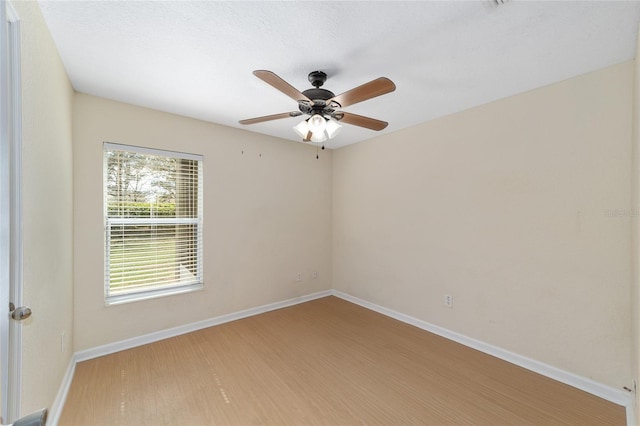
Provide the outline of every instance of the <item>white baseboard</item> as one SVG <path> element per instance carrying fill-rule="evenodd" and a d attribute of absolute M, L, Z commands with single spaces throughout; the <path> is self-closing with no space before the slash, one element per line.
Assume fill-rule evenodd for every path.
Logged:
<path fill-rule="evenodd" d="M 639 425 L 634 408 L 634 404 L 635 403 L 631 402 L 630 403 L 626 405 L 626 412 L 627 426 L 637 426 Z"/>
<path fill-rule="evenodd" d="M 76 352 L 75 357 L 76 362 L 83 361 L 117 352 L 199 330 L 213 326 L 256 315 L 278 309 L 306 302 L 312 300 L 332 295 L 331 289 L 319 292 L 286 300 L 220 316 L 197 322 L 184 325 L 112 343 Z"/>
<path fill-rule="evenodd" d="M 552 366 L 463 335 L 444 328 L 375 304 L 337 290 L 333 290 L 332 294 L 337 297 L 430 332 L 501 359 L 576 388 L 592 394 L 619 405 L 626 406 L 628 424 L 635 424 L 633 409 L 633 403 L 628 393 Z"/>
<path fill-rule="evenodd" d="M 75 356 L 72 356 L 69 361 L 68 367 L 66 371 L 59 389 L 55 400 L 48 413 L 47 425 L 52 426 L 57 426 L 59 420 L 71 385 L 75 370 L 76 363 Z"/>

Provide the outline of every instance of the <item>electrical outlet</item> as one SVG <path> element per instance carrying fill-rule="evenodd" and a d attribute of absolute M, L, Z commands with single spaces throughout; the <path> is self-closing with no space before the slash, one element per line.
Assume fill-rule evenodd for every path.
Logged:
<path fill-rule="evenodd" d="M 312 277 L 313 279 L 317 279 L 318 275 L 317 271 L 313 271 L 312 273 Z"/>
<path fill-rule="evenodd" d="M 302 275 L 303 274 L 299 272 L 298 274 L 297 272 L 296 278 L 296 282 L 301 282 L 303 280 Z"/>
<path fill-rule="evenodd" d="M 444 298 L 444 303 L 446 307 L 452 308 L 453 306 L 453 296 L 451 295 L 445 295 Z"/>
<path fill-rule="evenodd" d="M 64 353 L 65 349 L 65 332 L 62 332 L 60 336 L 60 352 L 63 353 Z"/>

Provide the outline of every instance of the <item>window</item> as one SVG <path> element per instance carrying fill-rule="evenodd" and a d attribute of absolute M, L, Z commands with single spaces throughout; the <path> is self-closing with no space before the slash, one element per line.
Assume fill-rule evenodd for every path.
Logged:
<path fill-rule="evenodd" d="M 203 285 L 202 250 L 202 156 L 105 143 L 104 148 L 105 270 L 105 298 L 107 305 L 200 289 Z"/>

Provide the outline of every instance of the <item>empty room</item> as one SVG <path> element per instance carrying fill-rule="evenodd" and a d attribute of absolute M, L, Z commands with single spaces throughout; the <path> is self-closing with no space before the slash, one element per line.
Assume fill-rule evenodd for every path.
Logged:
<path fill-rule="evenodd" d="M 0 425 L 350 425 L 354 424 L 502 425 L 638 425 L 640 360 L 640 69 L 638 65 L 640 1 L 466 1 L 0 1 L 0 305 L 10 309 L 0 317 Z"/>

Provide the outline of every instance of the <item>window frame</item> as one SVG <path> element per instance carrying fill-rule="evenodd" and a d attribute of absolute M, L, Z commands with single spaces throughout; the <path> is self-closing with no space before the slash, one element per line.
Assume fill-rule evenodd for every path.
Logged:
<path fill-rule="evenodd" d="M 128 145 L 109 142 L 103 142 L 103 217 L 104 269 L 104 294 L 105 306 L 115 305 L 196 291 L 204 289 L 203 244 L 203 167 L 204 159 L 202 155 Z M 198 162 L 196 197 L 197 195 L 197 217 L 189 218 L 155 217 L 129 218 L 109 217 L 108 178 L 108 158 L 106 154 L 110 151 L 119 151 L 184 160 L 189 160 Z M 110 278 L 111 230 L 116 226 L 124 225 L 193 225 L 196 229 L 196 256 L 197 282 L 185 284 L 177 283 L 156 288 L 150 288 L 119 294 L 111 294 Z"/>

